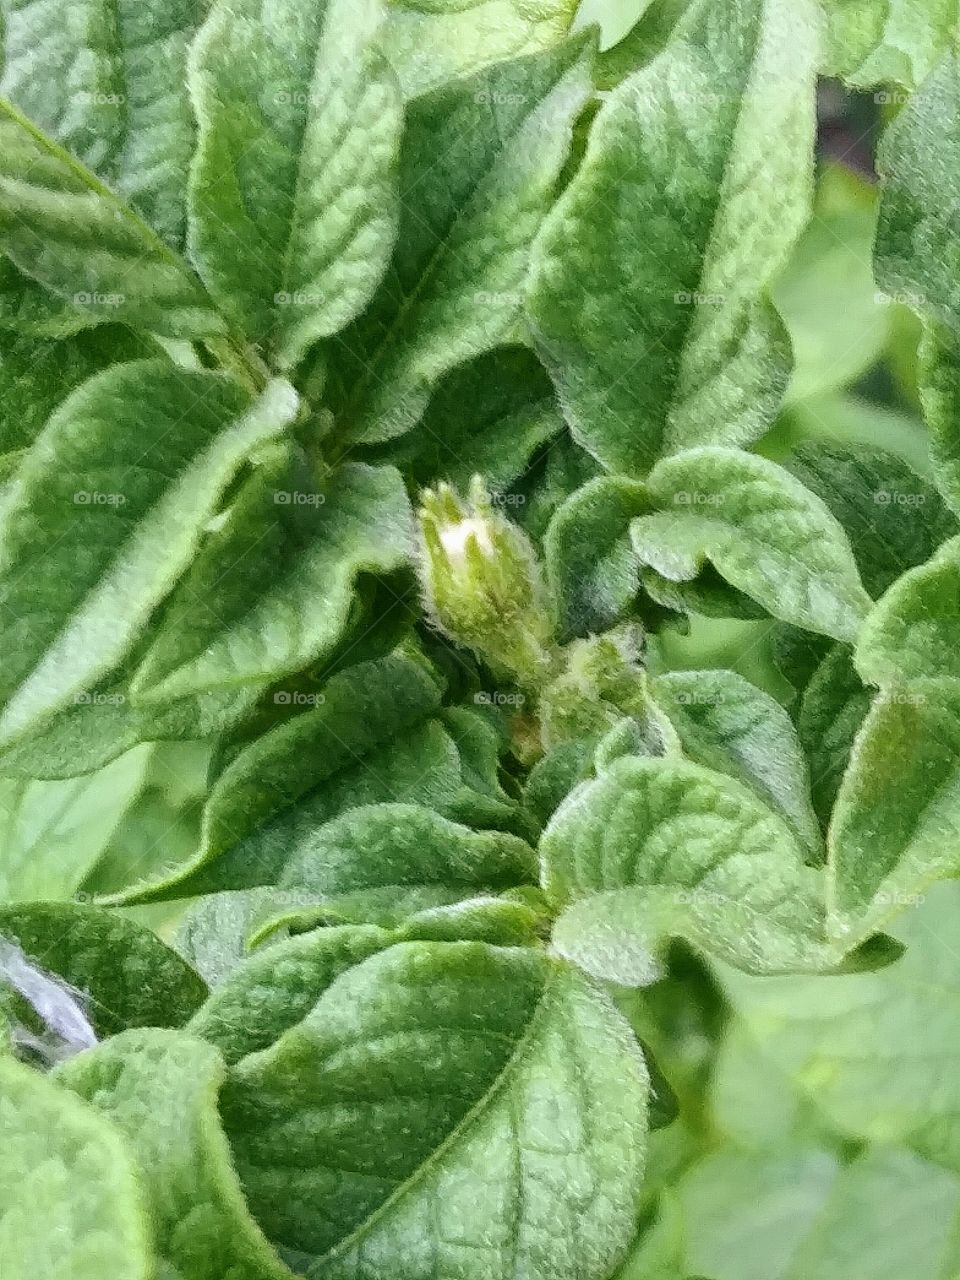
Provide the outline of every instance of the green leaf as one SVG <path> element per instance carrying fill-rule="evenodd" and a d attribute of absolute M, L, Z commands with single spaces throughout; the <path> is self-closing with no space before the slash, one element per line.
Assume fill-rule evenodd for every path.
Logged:
<path fill-rule="evenodd" d="M 816 874 L 803 866 L 802 852 L 786 825 L 739 783 L 684 760 L 624 758 L 614 762 L 598 780 L 580 785 L 556 812 L 541 840 L 544 882 L 550 898 L 561 906 L 571 904 L 557 923 L 553 946 L 593 975 L 625 985 L 644 986 L 661 976 L 660 959 L 668 939 L 678 936 L 751 972 L 772 972 L 821 967 L 829 960 Z"/>
<path fill-rule="evenodd" d="M 878 282 L 886 293 L 957 330 L 960 324 L 960 236 L 958 231 L 956 178 L 953 165 L 943 160 L 960 154 L 960 62 L 956 53 L 946 54 L 918 93 L 913 96 L 884 134 L 876 160 L 883 184 L 875 253 L 875 270 Z"/>
<path fill-rule="evenodd" d="M 3 1140 L 0 1162 L 0 1268 L 6 1280 L 71 1280 L 150 1280 L 154 1272 L 148 1249 L 145 1207 L 128 1152 L 117 1133 L 86 1105 L 39 1074 L 0 1054 L 0 1130 Z"/>
<path fill-rule="evenodd" d="M 939 1164 L 960 1172 L 960 1145 L 956 1123 L 960 1100 L 957 1077 L 942 1066 L 953 1058 L 960 1033 L 960 1007 L 957 1000 L 959 970 L 954 927 L 960 902 L 960 887 L 953 883 L 933 886 L 896 922 L 895 933 L 906 949 L 898 962 L 880 971 L 839 977 L 754 979 L 726 970 L 721 975 L 726 995 L 771 1072 L 783 1074 L 834 1133 L 856 1141 L 903 1144 Z"/>
<path fill-rule="evenodd" d="M 144 707 L 246 684 L 265 687 L 328 657 L 344 635 L 357 601 L 355 586 L 361 573 L 394 573 L 410 560 L 414 538 L 412 515 L 402 480 L 396 470 L 348 463 L 328 477 L 318 478 L 300 457 L 279 449 L 275 458 L 258 466 L 236 501 L 223 527 L 211 537 L 177 590 L 132 683 L 132 697 Z M 273 694 L 275 704 L 292 703 L 293 691 L 279 690 Z"/>
<path fill-rule="evenodd" d="M 491 0 L 393 0 L 385 34 L 386 53 L 397 70 L 407 97 L 414 98 L 449 80 L 468 75 L 484 65 L 544 50 L 557 43 L 566 33 L 578 6 L 574 0 Z"/>
<path fill-rule="evenodd" d="M 903 575 L 891 588 L 870 614 L 863 628 L 856 653 L 856 666 L 865 680 L 882 687 L 924 679 L 960 680 L 960 655 L 956 646 L 960 637 L 960 538 L 955 538 L 943 545 L 931 560 Z"/>
<path fill-rule="evenodd" d="M 82 0 L 72 5 L 68 21 L 59 0 L 2 0 L 4 68 L 0 92 L 124 198 L 171 246 L 180 247 L 185 229 L 185 187 L 195 144 L 195 129 L 186 86 L 187 51 L 206 7 L 205 0 L 165 0 L 145 6 L 134 0 Z"/>
<path fill-rule="evenodd" d="M 629 537 L 630 520 L 650 510 L 650 502 L 644 487 L 623 477 L 603 476 L 589 482 L 572 494 L 553 516 L 545 538 L 545 552 L 548 580 L 559 621 L 559 637 L 562 641 L 608 630 L 622 620 L 639 591 L 639 565 Z"/>
<path fill-rule="evenodd" d="M 926 0 L 920 7 L 907 0 L 822 0 L 827 20 L 823 58 L 823 74 L 840 78 L 857 89 L 894 84 L 911 91 L 921 84 L 941 54 L 954 40 L 958 15 L 956 0 Z M 900 99 L 889 92 L 877 96 L 882 103 L 891 103 Z"/>
<path fill-rule="evenodd" d="M 252 448 L 284 429 L 297 411 L 297 396 L 288 383 L 274 382 L 252 406 L 239 386 L 216 374 L 183 370 L 159 361 L 115 366 L 84 384 L 59 408 L 24 460 L 0 512 L 0 595 L 5 609 L 0 631 L 2 663 L 0 737 L 10 742 L 80 695 L 91 695 L 100 680 L 129 651 L 151 611 L 168 592 L 191 559 L 223 493 Z"/>
<path fill-rule="evenodd" d="M 552 199 L 557 178 L 569 148 L 572 124 L 588 96 L 592 41 L 581 36 L 543 54 L 504 63 L 415 100 L 409 107 L 400 170 L 401 219 L 396 249 L 383 287 L 367 312 L 336 341 L 331 383 L 332 407 L 345 423 L 350 441 L 378 442 L 402 435 L 418 423 L 437 384 L 454 367 L 518 337 L 530 247 Z"/>
<path fill-rule="evenodd" d="M 855 743 L 851 760 L 838 794 L 830 832 L 830 901 L 833 933 L 844 939 L 861 937 L 916 900 L 915 895 L 930 881 L 960 872 L 960 684 L 953 680 L 937 679 L 893 685 L 881 691 Z"/>
<path fill-rule="evenodd" d="M 320 900 L 360 890 L 392 887 L 398 890 L 431 886 L 460 887 L 464 898 L 476 890 L 504 888 L 537 880 L 537 859 L 532 849 L 517 837 L 497 832 L 474 832 L 443 817 L 429 809 L 407 804 L 383 804 L 352 809 L 318 830 L 307 845 L 299 849 L 284 871 L 280 887 L 310 893 Z"/>
<path fill-rule="evenodd" d="M 265 6 L 253 0 L 235 0 L 228 6 L 215 6 L 194 47 L 191 68 L 193 97 L 200 124 L 199 147 L 190 179 L 190 248 L 199 273 L 226 314 L 235 315 L 248 337 L 269 346 L 281 368 L 294 366 L 317 339 L 331 336 L 350 322 L 368 302 L 390 259 L 397 221 L 394 173 L 402 118 L 399 87 L 376 42 L 384 8 L 377 0 L 332 0 L 305 7 L 296 0 Z"/>
<path fill-rule="evenodd" d="M 765 292 L 811 212 L 813 156 L 816 10 L 807 0 L 733 0 L 719 24 L 711 0 L 698 0 L 677 24 L 663 53 L 613 91 L 593 126 L 584 163 L 549 218 L 539 242 L 528 306 L 532 324 L 577 439 L 610 470 L 641 476 L 660 455 L 703 443 L 743 444 L 756 439 L 770 426 L 786 387 L 790 363 L 789 341 Z"/>
<path fill-rule="evenodd" d="M 223 325 L 189 267 L 143 222 L 102 183 L 8 103 L 0 102 L 0 247 L 22 272 L 73 304 L 103 312 L 104 318 L 150 329 L 170 337 L 198 337 L 222 332 Z"/>
<path fill-rule="evenodd" d="M 269 946 L 249 957 L 227 976 L 189 1023 L 188 1032 L 215 1045 L 229 1065 L 273 1045 L 290 1027 L 304 1019 L 335 978 L 390 944 L 392 935 L 381 929 L 367 926 L 347 926 L 340 928 L 322 928 Z"/>
<path fill-rule="evenodd" d="M 620 1259 L 633 1234 L 645 1149 L 647 1074 L 628 1027 L 606 997 L 570 971 L 532 950 L 492 948 L 480 943 L 414 943 L 395 946 L 342 975 L 323 995 L 312 1013 L 272 1048 L 239 1064 L 223 1097 L 223 1114 L 249 1201 L 266 1230 L 309 1275 L 334 1280 L 362 1275 L 373 1280 L 427 1280 L 438 1268 L 467 1280 L 504 1280 L 521 1272 L 570 1280 L 603 1280 Z"/>
<path fill-rule="evenodd" d="M 321 792 L 341 775 L 356 769 L 371 773 L 374 785 L 382 766 L 376 755 L 431 716 L 440 706 L 440 690 L 423 665 L 398 656 L 376 662 L 361 664 L 338 674 L 324 686 L 321 704 L 286 722 L 252 742 L 224 769 L 212 789 L 204 816 L 203 844 L 193 861 L 173 869 L 161 881 L 132 892 L 131 901 L 157 896 L 188 895 L 191 879 L 235 846 L 237 859 L 251 878 L 236 888 L 276 881 L 287 858 L 295 852 L 295 841 L 283 818 L 296 818 L 313 792 Z M 416 761 L 417 776 L 425 772 L 423 761 Z"/>
<path fill-rule="evenodd" d="M 522 473 L 537 450 L 564 431 L 564 423 L 550 383 L 537 357 L 527 348 L 513 346 L 496 349 L 451 370 L 439 383 L 417 432 L 384 447 L 384 458 L 393 461 L 422 486 L 433 486 L 441 479 L 465 491 L 474 475 L 480 474 L 500 505 L 522 507 L 524 495 L 505 492 Z"/>
<path fill-rule="evenodd" d="M 0 330 L 13 331 L 18 337 L 53 338 L 60 339 L 74 335 L 81 330 L 107 322 L 111 317 L 105 314 L 108 308 L 77 305 L 50 292 L 38 283 L 22 274 L 8 257 L 0 255 Z"/>
<path fill-rule="evenodd" d="M 252 1220 L 231 1162 L 231 1153 L 216 1110 L 225 1067 L 215 1048 L 182 1033 L 158 1030 L 140 1030 L 125 1033 L 57 1068 L 56 1079 L 93 1104 L 121 1130 L 135 1158 L 151 1210 L 151 1224 L 157 1255 L 182 1280 L 221 1280 L 227 1274 L 234 1280 L 290 1280 L 291 1275 Z"/>
<path fill-rule="evenodd" d="M 20 906 L 0 906 L 0 937 L 17 943 L 29 960 L 81 992 L 95 1029 L 103 1036 L 113 1035 L 132 1026 L 182 1026 L 203 1002 L 207 990 L 203 981 L 177 954 L 169 949 L 149 930 L 116 913 L 74 903 L 33 903 Z"/>
<path fill-rule="evenodd" d="M 212 893 L 198 898 L 185 912 L 176 933 L 174 945 L 179 954 L 201 975 L 211 989 L 218 987 L 249 955 L 248 941 L 255 924 L 262 915 L 296 905 L 290 901 L 290 896 L 271 887 L 262 886 L 254 889 Z"/>
<path fill-rule="evenodd" d="M 160 355 L 158 347 L 119 325 L 104 326 L 60 340 L 30 337 L 21 333 L 16 339 L 8 336 L 0 353 L 0 453 L 30 446 L 52 413 L 68 394 L 94 374 L 114 363 Z"/>
<path fill-rule="evenodd" d="M 825 502 L 847 533 L 868 594 L 877 599 L 904 571 L 929 559 L 944 541 L 957 533 L 957 524 L 936 489 L 894 454 L 861 446 L 855 449 L 828 442 L 800 445 L 783 463 L 809 489 Z"/>
<path fill-rule="evenodd" d="M 116 827 L 143 787 L 147 758 L 144 751 L 134 751 L 121 758 L 98 773 L 68 782 L 35 782 L 28 780 L 0 779 L 0 902 L 14 903 L 71 898 L 76 893 L 102 855 Z"/>
<path fill-rule="evenodd" d="M 809 762 L 813 805 L 821 824 L 826 828 L 849 761 L 855 740 L 872 704 L 873 695 L 864 685 L 856 671 L 849 647 L 837 644 L 820 663 L 803 692 L 797 722 L 797 730 Z"/>
<path fill-rule="evenodd" d="M 811 804 L 809 771 L 797 735 L 785 710 L 767 694 L 732 671 L 671 672 L 653 680 L 653 696 L 671 719 L 684 751 L 694 762 L 737 779 L 785 821 L 808 856 L 818 861 L 822 856 L 822 842 Z"/>
<path fill-rule="evenodd" d="M 704 447 L 661 462 L 649 476 L 649 491 L 663 511 L 636 519 L 631 526 L 634 545 L 641 559 L 667 578 L 679 582 L 693 580 L 708 559 L 728 582 L 763 606 L 772 616 L 841 640 L 854 640 L 871 603 L 863 588 L 845 531 L 823 502 L 786 471 L 768 460 L 730 449 Z"/>
<path fill-rule="evenodd" d="M 919 391 L 929 435 L 929 452 L 934 465 L 934 479 L 947 504 L 955 516 L 960 515 L 960 432 L 957 427 L 960 416 L 960 333 L 943 323 L 929 322 L 924 327 L 920 342 L 918 371 Z"/>

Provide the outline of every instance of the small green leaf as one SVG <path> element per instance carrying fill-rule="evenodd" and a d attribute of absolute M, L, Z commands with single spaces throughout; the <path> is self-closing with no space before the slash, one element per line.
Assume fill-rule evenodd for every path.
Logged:
<path fill-rule="evenodd" d="M 535 852 L 519 838 L 498 832 L 473 832 L 426 808 L 405 804 L 383 804 L 352 809 L 318 830 L 307 845 L 301 848 L 288 864 L 281 881 L 281 888 L 303 891 L 321 899 L 362 890 L 392 886 L 397 890 L 430 886 L 460 887 L 465 897 L 475 890 L 504 888 L 538 879 Z"/>
<path fill-rule="evenodd" d="M 960 423 L 960 333 L 945 324 L 932 321 L 924 326 L 919 348 L 919 392 L 929 433 L 929 450 L 934 466 L 934 479 L 945 501 L 955 516 L 960 516 Z"/>
<path fill-rule="evenodd" d="M 192 372 L 158 361 L 115 366 L 84 384 L 57 410 L 19 468 L 0 515 L 0 594 L 4 607 L 0 636 L 2 662 L 0 736 L 11 742 L 75 698 L 93 694 L 99 682 L 133 645 L 151 610 L 163 599 L 192 557 L 227 485 L 252 448 L 287 427 L 297 409 L 297 395 L 287 383 L 275 381 L 253 405 L 239 386 L 214 373 Z"/>
<path fill-rule="evenodd" d="M 198 271 L 226 314 L 236 315 L 247 337 L 266 344 L 284 369 L 295 365 L 315 340 L 330 336 L 350 322 L 369 300 L 389 261 L 397 222 L 394 174 L 401 122 L 400 92 L 391 70 L 375 44 L 384 8 L 378 0 L 330 0 L 305 7 L 297 0 L 284 0 L 266 7 L 254 0 L 233 0 L 229 6 L 215 6 L 194 47 L 191 68 L 194 103 L 200 123 L 199 148 L 192 170 L 190 193 L 190 247 Z"/>
<path fill-rule="evenodd" d="M 128 1150 L 112 1126 L 69 1092 L 0 1053 L 0 1271 L 7 1280 L 121 1280 L 151 1280 L 155 1271 L 148 1250 L 146 1208 Z"/>
<path fill-rule="evenodd" d="M 88 1101 L 122 1131 L 135 1158 L 148 1199 L 155 1251 L 182 1280 L 271 1280 L 291 1280 L 291 1275 L 252 1220 L 231 1162 L 231 1153 L 216 1109 L 225 1066 L 216 1048 L 181 1033 L 159 1030 L 128 1031 L 58 1067 L 55 1078 Z"/>
<path fill-rule="evenodd" d="M 538 245 L 529 303 L 531 322 L 577 439 L 610 470 L 640 476 L 662 455 L 702 443 L 744 444 L 760 437 L 772 422 L 786 387 L 790 365 L 789 341 L 766 292 L 808 217 L 812 199 L 816 10 L 807 0 L 735 0 L 717 24 L 713 0 L 697 0 L 675 27 L 663 53 L 612 92 L 592 128 L 585 160 L 546 224 Z"/>
<path fill-rule="evenodd" d="M 811 805 L 809 769 L 788 714 L 771 697 L 734 672 L 718 671 L 671 672 L 653 680 L 653 694 L 676 728 L 684 751 L 694 762 L 736 778 L 785 820 L 807 855 L 818 861 L 822 856 L 822 841 Z"/>
<path fill-rule="evenodd" d="M 565 35 L 577 9 L 576 0 L 490 0 L 392 0 L 384 41 L 390 62 L 397 68 L 407 97 L 415 98 L 447 81 L 473 73 L 481 66 L 550 48 Z"/>
<path fill-rule="evenodd" d="M 786 471 L 768 460 L 730 449 L 704 447 L 661 462 L 649 476 L 649 491 L 662 509 L 660 513 L 639 518 L 632 523 L 633 543 L 641 559 L 664 577 L 681 582 L 693 579 L 708 559 L 728 582 L 762 605 L 774 617 L 838 639 L 853 640 L 872 603 L 863 588 L 845 531 L 823 502 Z"/>
<path fill-rule="evenodd" d="M 929 559 L 943 542 L 957 533 L 957 524 L 937 490 L 894 454 L 862 446 L 855 448 L 832 443 L 804 443 L 785 459 L 783 464 L 809 489 L 825 502 L 847 533 L 867 591 L 876 599 L 905 571 Z"/>
<path fill-rule="evenodd" d="M 886 293 L 956 330 L 960 327 L 960 234 L 956 170 L 953 159 L 960 154 L 960 54 L 946 53 L 918 93 L 913 96 L 884 134 L 876 160 L 883 182 L 875 255 L 875 270 L 878 282 Z"/>
<path fill-rule="evenodd" d="M 74 903 L 35 903 L 0 908 L 0 938 L 16 943 L 30 961 L 80 992 L 95 1030 L 107 1037 L 134 1026 L 182 1026 L 201 1004 L 207 992 L 204 982 L 177 954 L 169 949 L 149 930 L 116 913 Z"/>
<path fill-rule="evenodd" d="M 480 474 L 498 502 L 507 508 L 523 506 L 523 495 L 507 492 L 540 447 L 563 432 L 565 426 L 550 383 L 536 355 L 525 347 L 513 346 L 496 349 L 455 368 L 441 380 L 427 408 L 419 431 L 384 447 L 384 458 L 394 462 L 424 486 L 433 486 L 441 479 L 465 491 L 474 475 Z"/>
<path fill-rule="evenodd" d="M 0 246 L 22 272 L 77 306 L 102 310 L 108 319 L 150 329 L 171 337 L 198 337 L 222 332 L 223 325 L 189 267 L 144 223 L 119 198 L 8 103 L 0 102 Z"/>
<path fill-rule="evenodd" d="M 960 680 L 960 538 L 955 538 L 943 545 L 932 559 L 900 577 L 870 614 L 864 626 L 856 652 L 856 666 L 864 680 L 881 687 L 926 679 Z"/>
<path fill-rule="evenodd" d="M 552 517 L 545 539 L 545 554 L 548 579 L 559 622 L 560 641 L 608 630 L 623 619 L 639 590 L 639 565 L 629 537 L 630 520 L 652 508 L 644 486 L 622 477 L 606 476 L 597 478 L 573 493 Z"/>
<path fill-rule="evenodd" d="M 894 684 L 880 691 L 855 743 L 851 760 L 838 794 L 829 835 L 832 927 L 837 937 L 856 940 L 911 903 L 926 883 L 960 872 L 960 684 L 951 679 L 917 679 L 908 684 Z"/>
<path fill-rule="evenodd" d="M 390 574 L 411 560 L 414 539 L 412 513 L 399 472 L 350 462 L 322 481 L 296 454 L 280 449 L 275 458 L 258 466 L 238 497 L 223 527 L 210 538 L 174 595 L 130 689 L 141 708 L 245 684 L 265 687 L 327 658 L 344 635 L 356 603 L 356 581 L 363 573 Z M 277 690 L 273 696 L 277 705 L 293 702 L 293 691 Z"/>
<path fill-rule="evenodd" d="M 187 1032 L 215 1045 L 229 1065 L 273 1045 L 286 1031 L 306 1017 L 328 987 L 344 972 L 390 944 L 393 937 L 382 929 L 364 926 L 319 929 L 272 945 L 252 955 L 230 973 L 191 1020 Z"/>
<path fill-rule="evenodd" d="M 323 686 L 322 703 L 256 739 L 225 768 L 214 784 L 205 810 L 202 846 L 194 859 L 155 882 L 130 891 L 127 901 L 147 900 L 156 896 L 188 896 L 192 880 L 232 849 L 245 869 L 246 881 L 231 888 L 274 882 L 299 842 L 285 823 L 307 817 L 300 812 L 318 790 L 323 804 L 323 790 L 354 769 L 370 775 L 372 786 L 385 772 L 376 755 L 418 726 L 440 707 L 440 690 L 424 666 L 399 656 L 346 669 Z M 415 761 L 416 778 L 428 772 L 423 761 Z M 321 811 L 320 822 L 335 815 Z"/>
<path fill-rule="evenodd" d="M 661 975 L 660 959 L 668 939 L 679 936 L 749 972 L 772 972 L 821 967 L 830 961 L 816 874 L 804 866 L 801 850 L 786 825 L 739 783 L 684 760 L 625 758 L 615 761 L 603 776 L 576 789 L 555 814 L 541 840 L 545 888 L 555 903 L 570 905 L 557 923 L 552 943 L 561 953 L 596 976 L 627 985 L 647 985 Z"/>
<path fill-rule="evenodd" d="M 958 14 L 955 0 L 926 0 L 920 7 L 908 0 L 822 0 L 827 20 L 822 71 L 826 75 L 840 78 L 855 88 L 896 85 L 912 91 L 921 84 L 942 53 L 954 41 Z M 877 96 L 881 104 L 890 104 L 898 100 L 893 93 L 885 92 Z"/>
<path fill-rule="evenodd" d="M 605 1280 L 633 1237 L 645 1146 L 647 1073 L 628 1026 L 603 993 L 535 950 L 493 948 L 481 943 L 411 943 L 394 946 L 346 972 L 329 987 L 309 1016 L 268 1050 L 239 1064 L 223 1097 L 223 1113 L 249 1202 L 268 1233 L 307 1274 L 326 1280 L 395 1280 L 399 1258 L 405 1276 L 425 1280 L 440 1269 L 468 1280 L 505 1280 L 522 1272 L 565 1280 Z"/>
<path fill-rule="evenodd" d="M 58 340 L 26 336 L 22 329 L 16 338 L 6 337 L 0 357 L 0 453 L 30 446 L 52 413 L 68 394 L 94 374 L 114 363 L 160 355 L 159 347 L 119 325 L 104 325 L 96 329 Z"/>
<path fill-rule="evenodd" d="M 350 441 L 379 442 L 404 434 L 418 423 L 438 382 L 454 367 L 518 337 L 530 247 L 552 199 L 558 175 L 567 155 L 573 122 L 588 97 L 592 42 L 580 36 L 544 53 L 502 64 L 417 99 L 409 106 L 400 170 L 401 220 L 396 249 L 384 286 L 367 312 L 337 340 L 331 382 L 332 408 L 346 422 Z"/>
<path fill-rule="evenodd" d="M 797 730 L 809 762 L 813 805 L 822 826 L 826 828 L 858 734 L 872 704 L 873 694 L 864 685 L 857 672 L 848 646 L 838 644 L 834 646 L 815 671 L 803 691 L 797 722 Z"/>
<path fill-rule="evenodd" d="M 77 0 L 65 21 L 61 0 L 2 0 L 4 68 L 0 92 L 122 196 L 172 247 L 180 248 L 185 228 L 185 188 L 195 144 L 195 128 L 186 86 L 187 51 L 205 8 L 204 0 L 163 0 L 146 6 L 135 0 Z"/>

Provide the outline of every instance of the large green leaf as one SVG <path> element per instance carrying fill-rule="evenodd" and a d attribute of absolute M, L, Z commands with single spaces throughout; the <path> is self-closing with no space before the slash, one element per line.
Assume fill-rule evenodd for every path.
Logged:
<path fill-rule="evenodd" d="M 11 741 L 78 696 L 93 695 L 100 680 L 131 649 L 148 617 L 190 561 L 227 485 L 252 449 L 287 426 L 297 411 L 297 395 L 287 383 L 275 381 L 253 405 L 239 386 L 218 374 L 187 371 L 159 361 L 116 366 L 88 381 L 61 406 L 22 463 L 0 511 L 0 600 L 0 655 L 2 659 L 0 737 Z"/>
<path fill-rule="evenodd" d="M 692 581 L 708 559 L 729 583 L 762 605 L 775 618 L 842 640 L 854 640 L 872 602 L 864 590 L 846 534 L 825 503 L 782 468 L 765 459 L 727 448 L 702 448 L 663 461 L 651 472 L 647 487 L 662 511 L 632 521 L 633 543 L 642 560 L 671 581 Z"/>
<path fill-rule="evenodd" d="M 223 325 L 189 267 L 136 214 L 94 176 L 8 103 L 0 102 L 0 246 L 20 270 L 61 297 L 104 318 L 147 328 L 172 337 L 204 336 L 222 331 Z"/>
<path fill-rule="evenodd" d="M 897 116 L 882 139 L 877 161 L 883 182 L 875 255 L 875 269 L 879 285 L 889 294 L 956 329 L 960 328 L 960 217 L 955 159 L 960 153 L 960 57 L 951 51 L 943 57 L 930 77 Z"/>
<path fill-rule="evenodd" d="M 133 681 L 132 696 L 139 705 L 157 705 L 231 686 L 268 685 L 326 658 L 343 636 L 356 603 L 355 582 L 362 573 L 391 574 L 412 558 L 413 519 L 401 477 L 393 468 L 348 463 L 330 476 L 320 477 L 300 458 L 279 449 L 275 458 L 259 466 L 236 501 L 224 526 L 210 539 L 180 585 Z M 274 700 L 293 699 L 292 691 L 276 691 Z"/>
<path fill-rule="evenodd" d="M 811 804 L 809 770 L 789 716 L 774 699 L 732 671 L 702 671 L 665 673 L 653 682 L 653 695 L 667 713 L 679 735 L 683 750 L 694 762 L 736 778 L 787 822 L 801 846 L 815 859 L 822 857 L 822 843 Z"/>
<path fill-rule="evenodd" d="M 206 994 L 206 986 L 193 970 L 150 931 L 121 915 L 74 903 L 33 903 L 20 906 L 0 906 L 0 937 L 15 942 L 30 961 L 82 993 L 94 1028 L 105 1037 L 135 1026 L 180 1026 L 198 1009 Z"/>
<path fill-rule="evenodd" d="M 592 41 L 581 36 L 545 53 L 505 63 L 417 99 L 409 108 L 400 169 L 401 219 L 396 249 L 384 284 L 368 311 L 336 340 L 331 393 L 350 440 L 383 441 L 407 432 L 421 419 L 434 387 L 452 368 L 518 336 L 530 247 L 552 199 L 559 172 L 567 156 L 573 121 L 588 97 Z"/>
<path fill-rule="evenodd" d="M 71 898 L 76 893 L 99 860 L 123 816 L 143 786 L 147 762 L 145 750 L 132 752 L 92 775 L 62 783 L 4 779 L 0 783 L 0 902 L 14 903 Z"/>
<path fill-rule="evenodd" d="M 817 876 L 803 865 L 802 852 L 786 824 L 739 783 L 684 760 L 626 757 L 614 762 L 598 780 L 577 787 L 555 814 L 541 840 L 545 887 L 557 905 L 569 905 L 556 926 L 553 946 L 593 974 L 628 985 L 645 986 L 661 975 L 660 959 L 668 939 L 679 936 L 752 972 L 773 972 L 823 966 L 829 960 Z"/>
<path fill-rule="evenodd" d="M 375 41 L 384 11 L 380 0 L 331 0 L 305 6 L 298 0 L 280 0 L 266 7 L 257 0 L 236 0 L 214 8 L 192 52 L 192 87 L 200 127 L 199 148 L 192 172 L 190 195 L 190 246 L 197 269 L 226 314 L 235 315 L 249 337 L 270 347 L 283 367 L 295 364 L 315 340 L 332 335 L 351 321 L 369 300 L 389 260 L 397 222 L 394 172 L 401 124 L 400 90 Z"/>
<path fill-rule="evenodd" d="M 954 929 L 960 902 L 960 885 L 934 885 L 897 921 L 893 931 L 906 948 L 897 963 L 877 972 L 832 977 L 752 978 L 725 969 L 721 976 L 730 1002 L 767 1065 L 767 1070 L 785 1075 L 834 1132 L 855 1140 L 905 1144 L 937 1162 L 960 1172 L 960 1142 L 957 1117 L 960 1112 L 960 1081 L 949 1067 L 960 1043 L 959 968 Z"/>
<path fill-rule="evenodd" d="M 536 52 L 557 43 L 566 32 L 578 6 L 574 0 L 448 0 L 392 0 L 385 36 L 386 52 L 399 75 L 408 98 L 420 95 L 448 80 L 469 74 L 485 64 Z"/>
<path fill-rule="evenodd" d="M 858 88 L 897 85 L 911 91 L 921 84 L 943 51 L 954 42 L 958 19 L 957 0 L 925 0 L 920 6 L 909 0 L 821 0 L 827 20 L 823 58 L 823 72 Z M 894 95 L 888 92 L 880 101 L 894 102 Z"/>
<path fill-rule="evenodd" d="M 93 1104 L 122 1131 L 134 1156 L 149 1200 L 155 1251 L 176 1277 L 198 1280 L 290 1280 L 291 1275 L 252 1220 L 232 1166 L 230 1150 L 217 1113 L 218 1094 L 224 1077 L 224 1063 L 215 1048 L 180 1032 L 141 1030 L 124 1033 L 58 1067 L 56 1079 Z"/>
<path fill-rule="evenodd" d="M 771 423 L 786 387 L 790 365 L 789 341 L 765 292 L 811 212 L 816 11 L 808 0 L 732 0 L 719 23 L 712 0 L 698 0 L 677 24 L 663 53 L 612 92 L 593 127 L 584 163 L 548 220 L 538 246 L 528 310 L 577 439 L 611 470 L 640 475 L 661 455 L 702 443 L 742 444 L 760 437 Z"/>
<path fill-rule="evenodd" d="M 2 0 L 4 68 L 0 92 L 127 200 L 170 245 L 180 246 L 185 228 L 185 188 L 195 141 L 195 128 L 186 85 L 187 50 L 207 7 L 206 0 L 165 0 L 145 5 L 136 0 L 76 0 L 66 13 L 61 0 Z"/>
<path fill-rule="evenodd" d="M 310 1015 L 266 1051 L 239 1064 L 223 1095 L 223 1113 L 249 1202 L 267 1231 L 310 1276 L 330 1280 L 424 1280 L 445 1272 L 470 1280 L 504 1280 L 522 1273 L 564 1280 L 605 1280 L 632 1238 L 642 1176 L 647 1078 L 639 1048 L 608 998 L 567 968 L 532 950 L 493 948 L 480 943 L 413 943 L 394 946 L 346 972 L 328 988 Z"/>
<path fill-rule="evenodd" d="M 149 1280 L 155 1272 L 148 1248 L 145 1206 L 128 1151 L 116 1131 L 98 1115 L 65 1090 L 0 1053 L 0 1270 L 7 1280 L 131 1280 Z"/>

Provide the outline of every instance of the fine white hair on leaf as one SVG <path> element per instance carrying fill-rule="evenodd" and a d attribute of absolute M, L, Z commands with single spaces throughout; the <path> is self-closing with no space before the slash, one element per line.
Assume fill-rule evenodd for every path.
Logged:
<path fill-rule="evenodd" d="M 0 980 L 5 980 L 32 1008 L 47 1028 L 54 1033 L 73 1051 L 91 1048 L 97 1044 L 96 1034 L 83 1009 L 79 994 L 32 964 L 22 950 L 13 943 L 0 939 Z"/>

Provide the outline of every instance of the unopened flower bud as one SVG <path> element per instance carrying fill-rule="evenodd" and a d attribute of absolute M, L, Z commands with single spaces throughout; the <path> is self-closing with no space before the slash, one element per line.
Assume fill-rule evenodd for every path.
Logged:
<path fill-rule="evenodd" d="M 481 479 L 475 476 L 465 503 L 448 484 L 424 493 L 420 518 L 423 542 L 421 577 L 429 611 L 437 626 L 456 642 L 476 652 L 491 668 L 523 685 L 538 685 L 549 672 L 552 653 L 550 620 L 542 574 L 533 547 L 522 530 L 495 510 Z"/>

